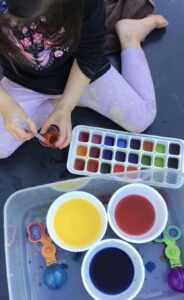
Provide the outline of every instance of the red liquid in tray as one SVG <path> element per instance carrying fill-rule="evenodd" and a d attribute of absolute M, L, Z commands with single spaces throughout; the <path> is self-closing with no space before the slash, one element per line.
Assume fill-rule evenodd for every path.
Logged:
<path fill-rule="evenodd" d="M 153 225 L 155 221 L 155 211 L 153 205 L 145 197 L 138 195 L 129 195 L 122 199 L 118 204 L 115 209 L 115 220 L 118 227 L 128 234 L 133 235 L 140 235 L 145 233 L 150 230 Z"/>
<path fill-rule="evenodd" d="M 90 172 L 96 173 L 98 170 L 99 165 L 98 161 L 94 160 L 90 159 L 92 160 L 89 160 L 87 166 L 87 170 Z"/>

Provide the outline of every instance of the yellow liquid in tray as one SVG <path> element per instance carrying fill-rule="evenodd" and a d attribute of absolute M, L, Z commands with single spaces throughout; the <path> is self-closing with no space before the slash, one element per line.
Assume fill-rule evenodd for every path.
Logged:
<path fill-rule="evenodd" d="M 89 202 L 83 199 L 71 199 L 60 206 L 56 212 L 54 218 L 54 227 L 56 234 L 60 240 L 69 246 L 78 248 L 87 246 L 95 241 L 98 237 L 101 230 L 102 223 L 101 214 L 95 206 Z"/>

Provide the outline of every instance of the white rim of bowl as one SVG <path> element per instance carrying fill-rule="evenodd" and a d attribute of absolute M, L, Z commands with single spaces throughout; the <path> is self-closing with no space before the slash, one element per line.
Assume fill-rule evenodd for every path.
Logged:
<path fill-rule="evenodd" d="M 118 236 L 122 239 L 128 242 L 136 244 L 140 244 L 147 243 L 154 240 L 155 239 L 162 233 L 165 228 L 167 224 L 168 218 L 168 211 L 167 206 L 163 198 L 159 192 L 153 188 L 147 185 L 140 183 L 131 183 L 133 184 L 128 184 L 120 188 L 112 195 L 108 204 L 107 211 L 108 222 L 109 222 L 111 228 L 117 236 Z M 138 187 L 146 189 L 150 191 L 155 194 L 162 204 L 163 212 L 164 210 L 164 216 L 162 226 L 160 226 L 160 228 L 156 233 L 149 237 L 140 239 L 141 240 L 136 240 L 130 235 L 126 233 L 127 236 L 124 236 L 123 232 L 119 228 L 118 226 L 114 224 L 113 219 L 113 214 L 114 210 L 111 209 L 112 204 L 115 200 L 119 193 L 123 190 L 127 190 L 131 188 L 132 189 L 134 187 Z M 129 194 L 133 194 L 133 191 L 132 193 Z M 154 206 L 153 202 L 152 205 Z"/>
<path fill-rule="evenodd" d="M 80 191 L 73 191 L 64 194 L 60 196 L 55 200 L 54 201 L 49 208 L 46 219 L 46 224 L 48 232 L 54 243 L 61 248 L 72 252 L 81 252 L 89 250 L 92 246 L 98 243 L 104 236 L 106 232 L 108 223 L 107 216 L 107 214 L 105 208 L 99 199 L 93 195 L 89 193 Z M 59 239 L 54 229 L 53 220 L 55 214 L 57 209 L 63 204 L 68 201 L 69 201 L 75 198 L 79 198 L 89 202 L 95 206 L 98 210 L 100 213 L 102 220 L 102 226 L 101 231 L 98 236 L 96 240 L 87 246 L 85 247 L 73 247 L 66 244 Z"/>
<path fill-rule="evenodd" d="M 140 291 L 143 285 L 145 278 L 145 270 L 143 261 L 140 255 L 136 249 L 133 246 L 126 242 L 118 239 L 105 239 L 101 241 L 97 244 L 98 245 L 92 247 L 85 255 L 82 263 L 81 272 L 82 281 L 87 292 L 96 300 L 104 300 L 108 299 L 117 300 L 132 300 Z M 91 279 L 90 280 L 89 269 L 90 263 L 95 254 L 99 251 L 108 247 L 112 247 L 117 248 L 125 252 L 130 258 L 133 264 L 134 268 L 134 278 L 128 289 L 119 294 L 114 295 L 110 295 L 100 292 L 94 285 Z M 131 295 L 132 296 L 127 297 L 126 294 L 135 279 L 136 275 L 139 280 L 139 284 L 136 289 Z M 96 292 L 97 290 L 97 294 L 96 294 L 91 290 L 89 286 L 89 281 L 93 287 Z M 134 259 L 133 261 L 133 257 L 135 259 L 136 257 L 136 265 Z M 122 298 L 123 294 L 127 298 Z"/>

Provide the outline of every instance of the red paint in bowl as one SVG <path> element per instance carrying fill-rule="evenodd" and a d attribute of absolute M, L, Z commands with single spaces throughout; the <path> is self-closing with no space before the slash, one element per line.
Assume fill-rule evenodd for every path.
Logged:
<path fill-rule="evenodd" d="M 120 229 L 128 234 L 133 235 L 140 235 L 144 234 L 150 230 L 154 224 L 155 220 L 155 210 L 153 206 L 148 199 L 140 195 L 129 195 L 120 200 L 115 209 L 114 215 L 116 223 L 119 228 Z"/>

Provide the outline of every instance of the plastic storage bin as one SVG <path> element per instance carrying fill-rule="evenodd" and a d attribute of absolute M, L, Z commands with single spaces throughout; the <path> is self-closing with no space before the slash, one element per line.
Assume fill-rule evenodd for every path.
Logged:
<path fill-rule="evenodd" d="M 82 285 L 81 274 L 81 269 L 82 255 L 65 251 L 57 248 L 57 262 L 67 267 L 68 280 L 62 288 L 55 291 L 49 290 L 44 284 L 42 278 L 45 266 L 44 260 L 40 253 L 40 244 L 33 244 L 28 241 L 26 229 L 27 224 L 35 221 L 44 224 L 47 211 L 51 203 L 60 195 L 66 192 L 74 190 L 80 190 L 89 192 L 100 198 L 104 204 L 108 202 L 111 195 L 119 188 L 124 185 L 121 178 L 108 177 L 92 177 L 75 179 L 27 189 L 14 193 L 5 204 L 4 215 L 5 247 L 7 274 L 10 300 L 58 300 L 62 299 L 67 300 L 87 300 L 91 299 Z M 136 298 L 138 300 L 148 299 L 153 300 L 181 300 L 184 298 L 183 294 L 179 294 L 170 289 L 167 283 L 167 275 L 170 268 L 167 260 L 164 259 L 164 245 L 153 242 L 140 245 L 134 245 L 141 255 L 143 259 L 146 271 L 146 278 L 143 288 Z M 184 232 L 184 186 L 178 189 L 158 188 L 166 200 L 169 211 L 169 220 L 168 224 L 173 224 L 179 226 Z M 184 238 L 182 234 L 182 238 L 176 243 L 183 252 L 181 258 L 184 264 Z M 115 234 L 109 229 L 106 237 L 115 237 Z"/>

